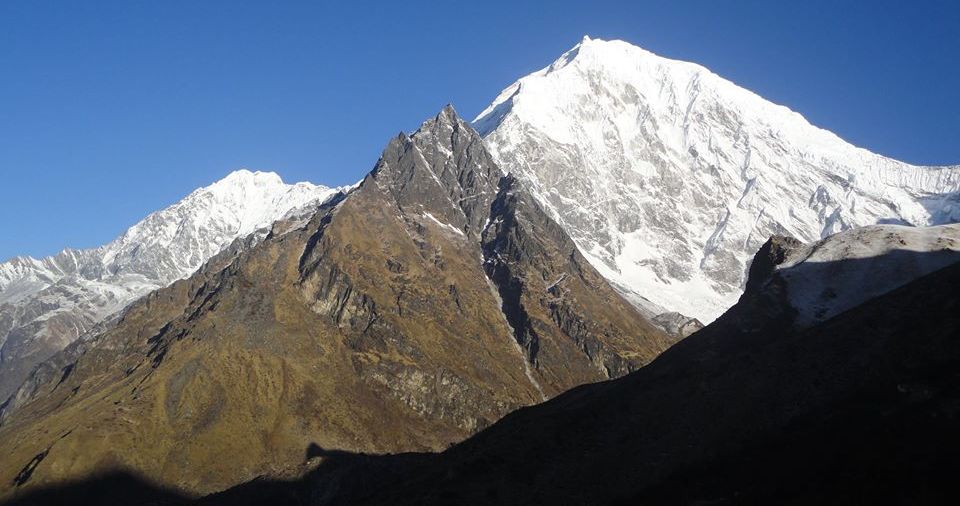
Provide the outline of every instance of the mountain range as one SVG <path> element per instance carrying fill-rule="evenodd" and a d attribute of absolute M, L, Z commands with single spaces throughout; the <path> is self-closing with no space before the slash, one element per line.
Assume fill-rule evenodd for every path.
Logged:
<path fill-rule="evenodd" d="M 471 124 L 448 105 L 410 134 L 401 132 L 388 142 L 374 168 L 356 185 L 336 189 L 304 183 L 286 185 L 273 173 L 238 171 L 138 223 L 109 245 L 38 260 L 19 256 L 0 267 L 0 465 L 0 501 L 183 504 L 206 494 L 205 503 L 375 504 L 696 502 L 776 502 L 786 494 L 806 503 L 856 496 L 856 487 L 875 482 L 942 494 L 947 480 L 928 451 L 940 441 L 945 456 L 960 454 L 949 428 L 955 421 L 956 299 L 951 288 L 960 256 L 960 186 L 960 166 L 917 167 L 865 151 L 695 64 L 670 60 L 623 42 L 585 38 L 551 65 L 510 85 Z M 784 461 L 776 452 L 796 456 L 782 472 L 770 466 Z M 818 466 L 851 480 L 817 475 Z"/>
<path fill-rule="evenodd" d="M 21 383 L 32 368 L 145 294 L 192 274 L 212 257 L 234 242 L 261 231 L 288 214 L 308 213 L 336 190 L 307 183 L 287 185 L 276 174 L 240 170 L 209 186 L 196 190 L 178 203 L 150 215 L 104 246 L 86 250 L 66 249 L 54 256 L 41 259 L 18 257 L 0 264 L 0 397 L 5 398 Z"/>
<path fill-rule="evenodd" d="M 281 220 L 259 241 L 242 244 L 215 257 L 195 274 L 134 302 L 103 333 L 74 343 L 33 371 L 0 412 L 0 477 L 23 487 L 40 487 L 116 468 L 129 469 L 189 493 L 209 493 L 301 459 L 309 444 L 367 452 L 440 450 L 522 406 L 537 403 L 578 385 L 622 376 L 649 362 L 676 340 L 647 321 L 590 266 L 560 227 L 494 163 L 477 133 L 448 106 L 411 136 L 402 133 L 389 142 L 376 166 L 359 185 L 328 200 L 309 220 Z"/>

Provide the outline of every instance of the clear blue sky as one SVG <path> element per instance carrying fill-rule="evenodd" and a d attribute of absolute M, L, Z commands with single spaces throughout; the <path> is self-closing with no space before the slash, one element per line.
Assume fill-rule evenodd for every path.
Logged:
<path fill-rule="evenodd" d="M 7 0 L 0 5 L 0 260 L 17 254 L 48 255 L 66 246 L 89 247 L 107 242 L 139 219 L 240 167 L 277 171 L 287 181 L 305 180 L 332 185 L 354 182 L 370 169 L 390 135 L 413 128 L 449 101 L 471 119 L 504 87 L 524 74 L 545 66 L 584 36 L 624 39 L 665 56 L 697 62 L 771 100 L 790 107 L 855 144 L 906 161 L 925 164 L 960 163 L 960 1 L 655 1 L 446 2 L 138 1 L 81 1 Z"/>

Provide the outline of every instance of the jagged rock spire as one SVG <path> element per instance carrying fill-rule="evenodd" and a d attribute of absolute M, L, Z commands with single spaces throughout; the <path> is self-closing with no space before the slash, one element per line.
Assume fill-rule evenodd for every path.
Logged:
<path fill-rule="evenodd" d="M 483 145 L 483 141 L 474 129 L 457 114 L 452 105 L 448 104 L 433 118 L 425 122 L 411 136 L 401 133 L 390 141 L 369 177 L 381 188 L 390 193 L 402 209 L 426 212 L 451 225 L 468 233 L 475 233 L 481 228 L 490 205 L 496 194 L 498 181 L 503 174 Z"/>

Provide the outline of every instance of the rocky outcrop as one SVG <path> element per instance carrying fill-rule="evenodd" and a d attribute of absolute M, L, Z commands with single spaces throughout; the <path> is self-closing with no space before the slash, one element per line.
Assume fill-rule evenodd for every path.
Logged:
<path fill-rule="evenodd" d="M 775 235 L 762 245 L 751 262 L 747 279 L 745 285 L 745 293 L 756 293 L 767 283 L 774 274 L 777 267 L 787 260 L 788 255 L 801 247 L 803 243 L 795 238 Z"/>
<path fill-rule="evenodd" d="M 825 239 L 805 244 L 791 237 L 774 236 L 761 247 L 751 264 L 745 290 L 737 305 L 722 317 L 728 322 L 735 322 L 743 329 L 755 329 L 770 325 L 807 327 L 826 320 L 873 298 L 884 294 L 933 271 L 960 261 L 960 225 L 944 225 L 929 227 L 909 227 L 897 225 L 876 225 L 841 232 Z"/>

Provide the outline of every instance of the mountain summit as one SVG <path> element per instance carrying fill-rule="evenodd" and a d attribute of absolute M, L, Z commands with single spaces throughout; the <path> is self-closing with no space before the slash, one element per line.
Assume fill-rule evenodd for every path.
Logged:
<path fill-rule="evenodd" d="M 772 235 L 790 235 L 808 243 L 853 227 L 883 223 L 926 225 L 960 220 L 960 167 L 918 167 L 873 154 L 807 122 L 800 114 L 767 101 L 696 64 L 667 59 L 622 41 L 585 39 L 550 65 L 510 85 L 473 122 L 501 166 L 523 181 L 549 213 L 567 230 L 592 264 L 634 303 L 652 313 L 675 311 L 709 322 L 734 303 L 742 292 L 751 255 Z"/>

